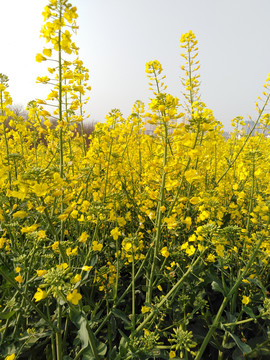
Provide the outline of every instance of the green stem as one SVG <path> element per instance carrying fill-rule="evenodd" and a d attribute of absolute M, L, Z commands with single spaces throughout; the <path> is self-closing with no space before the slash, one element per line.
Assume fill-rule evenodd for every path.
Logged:
<path fill-rule="evenodd" d="M 58 63 L 59 69 L 58 73 L 59 79 L 58 85 L 59 84 L 58 98 L 59 116 L 59 147 L 60 165 L 59 169 L 60 177 L 63 178 L 63 128 L 62 130 L 63 125 L 62 104 L 62 62 L 61 51 L 62 53 L 61 44 L 61 28 L 58 33 L 58 48 L 59 46 L 58 55 Z M 60 13 L 59 20 L 61 24 L 62 14 L 62 4 L 60 7 Z"/>
<path fill-rule="evenodd" d="M 53 331 L 57 332 L 58 330 L 48 317 L 47 319 L 47 317 L 44 314 L 33 302 L 21 289 L 10 276 L 6 274 L 4 270 L 0 267 L 0 275 L 8 281 L 18 292 L 26 301 L 40 316 L 43 320 L 44 319 L 47 324 Z"/>
<path fill-rule="evenodd" d="M 252 184 L 250 198 L 248 213 L 246 229 L 249 236 L 250 224 L 250 215 L 252 211 L 253 203 L 254 190 L 255 184 L 255 158 L 253 158 L 252 171 Z"/>
<path fill-rule="evenodd" d="M 220 319 L 227 304 L 230 299 L 234 294 L 237 290 L 242 280 L 246 275 L 256 256 L 261 244 L 264 239 L 263 235 L 259 241 L 258 241 L 253 253 L 244 270 L 239 276 L 233 287 L 230 290 L 227 295 L 223 300 L 223 301 L 215 318 L 204 340 L 196 357 L 195 360 L 200 360 L 202 357 L 206 347 L 208 344 L 213 334 L 216 330 L 219 325 Z M 267 223 L 267 227 L 268 229 L 268 225 Z"/>
<path fill-rule="evenodd" d="M 231 168 L 235 163 L 241 153 L 248 141 L 256 127 L 260 120 L 264 110 L 269 101 L 270 97 L 270 93 L 267 97 L 267 98 L 262 109 L 259 113 L 257 120 L 255 122 L 253 127 L 248 135 L 245 140 L 243 144 L 237 153 L 233 161 L 231 162 L 230 163 L 228 167 L 224 172 L 219 179 L 215 184 L 215 188 L 225 176 Z"/>
<path fill-rule="evenodd" d="M 117 300 L 113 308 L 117 308 L 116 307 L 124 298 L 129 291 L 132 286 L 132 283 L 130 283 L 124 292 Z M 144 267 L 145 263 L 148 258 L 149 251 L 148 253 L 144 259 L 143 260 L 135 276 L 134 277 L 134 282 L 135 282 L 141 273 L 141 272 Z M 106 323 L 111 315 L 111 311 L 107 314 L 101 323 L 98 328 L 95 332 L 95 335 L 97 335 Z"/>
<path fill-rule="evenodd" d="M 179 288 L 182 283 L 186 278 L 193 270 L 194 268 L 200 260 L 204 252 L 202 252 L 197 258 L 196 260 L 192 262 L 188 269 L 171 289 L 162 299 L 155 307 L 158 310 L 170 297 L 174 295 L 174 294 Z M 135 330 L 137 333 L 142 330 L 149 321 L 154 317 L 158 315 L 157 312 L 152 311 L 144 320 Z"/>
<path fill-rule="evenodd" d="M 165 195 L 166 172 L 165 170 L 164 170 L 167 164 L 168 141 L 168 131 L 166 123 L 164 118 L 163 125 L 164 123 L 164 140 L 165 144 L 163 158 L 163 170 L 160 188 L 159 198 L 159 202 L 157 208 L 157 212 L 156 217 L 157 215 L 156 226 L 156 234 L 154 242 L 154 254 L 153 254 L 151 270 L 148 282 L 147 284 L 146 303 L 150 305 L 152 300 L 153 281 L 156 268 L 156 264 L 160 247 L 160 243 L 162 226 L 162 214 L 161 207 L 163 206 Z M 165 118 L 165 112 L 162 117 Z"/>
<path fill-rule="evenodd" d="M 52 222 L 45 204 L 43 198 L 41 198 L 41 199 L 43 206 L 45 206 L 44 212 L 46 219 L 48 222 L 50 228 L 55 237 L 55 242 L 56 240 L 59 244 L 59 249 L 61 257 L 64 262 L 68 263 L 68 258 L 63 248 L 62 243 L 61 243 L 56 230 Z M 61 221 L 61 226 L 63 222 L 64 221 Z"/>
<path fill-rule="evenodd" d="M 119 277 L 120 271 L 120 267 L 119 250 L 119 241 L 117 238 L 116 243 L 116 259 L 117 263 L 116 272 L 116 277 L 114 289 L 114 304 L 117 298 L 118 290 Z"/>
<path fill-rule="evenodd" d="M 5 120 L 4 118 L 3 125 L 3 133 L 5 141 L 6 152 L 8 165 L 9 169 L 8 173 L 9 177 L 9 183 L 11 189 L 11 183 L 12 181 L 10 167 L 9 150 L 7 137 L 6 132 Z M 1 89 L 1 99 L 0 97 L 1 103 L 1 115 L 4 116 L 5 112 L 4 113 L 3 96 L 3 92 Z"/>
<path fill-rule="evenodd" d="M 83 119 L 81 122 L 81 133 L 83 144 L 83 153 L 85 157 L 86 155 L 86 149 L 85 136 L 84 132 Z M 83 117 L 83 113 L 82 104 L 81 106 L 82 102 L 82 96 L 80 92 L 80 113 L 81 117 Z M 80 80 L 80 84 L 81 86 L 81 82 Z"/>
<path fill-rule="evenodd" d="M 136 321 L 135 306 L 135 271 L 134 256 L 133 243 L 132 245 L 132 277 L 131 281 L 132 285 L 132 335 L 131 333 L 132 337 L 135 330 Z"/>
<path fill-rule="evenodd" d="M 224 326 L 233 326 L 246 323 L 253 321 L 257 322 L 256 318 L 250 318 L 248 319 L 242 320 L 231 323 L 226 323 L 222 325 Z"/>
<path fill-rule="evenodd" d="M 61 328 L 62 326 L 62 311 L 61 306 L 62 305 L 58 304 L 58 326 L 59 330 L 56 334 L 56 348 L 57 360 L 62 360 L 63 358 L 62 340 Z"/>
<path fill-rule="evenodd" d="M 112 349 L 112 334 L 111 323 L 109 320 L 107 323 L 107 334 L 109 349 L 109 353 L 111 353 Z M 109 308 L 109 303 L 107 298 L 106 301 L 107 315 L 108 315 L 110 311 Z"/>

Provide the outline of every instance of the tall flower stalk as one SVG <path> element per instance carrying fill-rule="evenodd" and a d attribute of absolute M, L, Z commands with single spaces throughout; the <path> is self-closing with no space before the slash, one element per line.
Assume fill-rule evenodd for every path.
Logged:
<path fill-rule="evenodd" d="M 9 107 L 7 106 L 12 104 L 12 99 L 9 94 L 7 90 L 9 78 L 5 75 L 0 73 L 0 110 L 1 120 L 4 138 L 5 146 L 7 161 L 9 169 L 8 171 L 9 173 L 8 178 L 9 176 L 9 185 L 11 188 L 11 183 L 12 179 L 11 178 L 10 161 L 9 154 L 10 154 L 6 129 L 6 121 L 11 112 L 8 108 Z"/>
<path fill-rule="evenodd" d="M 170 126 L 174 123 L 177 118 L 177 113 L 178 99 L 165 93 L 163 93 L 167 86 L 161 81 L 166 77 L 161 75 L 163 69 L 160 63 L 156 60 L 146 63 L 146 72 L 150 80 L 150 89 L 157 88 L 154 92 L 155 98 L 151 100 L 150 107 L 153 112 L 150 123 L 156 125 L 158 134 L 160 134 L 162 145 L 163 143 L 162 156 L 163 156 L 161 180 L 155 218 L 155 224 L 156 232 L 153 249 L 151 271 L 150 269 L 149 277 L 147 281 L 147 286 L 146 303 L 151 304 L 154 277 L 158 255 L 160 251 L 160 247 L 162 228 L 162 222 L 163 216 L 162 209 L 164 205 L 165 196 L 166 174 L 166 170 L 168 159 L 168 151 L 170 147 L 169 132 Z"/>

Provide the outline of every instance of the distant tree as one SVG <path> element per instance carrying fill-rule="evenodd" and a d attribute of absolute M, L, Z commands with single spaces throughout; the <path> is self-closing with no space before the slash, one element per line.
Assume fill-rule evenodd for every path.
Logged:
<path fill-rule="evenodd" d="M 24 118 L 25 119 L 29 118 L 28 117 L 28 111 L 22 106 L 24 105 L 19 104 L 15 104 L 10 106 L 9 105 L 9 109 L 13 112 L 15 116 L 19 117 L 20 116 Z"/>

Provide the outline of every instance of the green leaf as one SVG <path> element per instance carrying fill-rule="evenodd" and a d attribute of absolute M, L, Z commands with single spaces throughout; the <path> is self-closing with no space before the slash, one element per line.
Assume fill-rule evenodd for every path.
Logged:
<path fill-rule="evenodd" d="M 238 347 L 241 351 L 242 353 L 247 354 L 252 351 L 252 348 L 248 345 L 242 342 L 239 337 L 229 332 L 228 333 L 233 339 Z"/>
<path fill-rule="evenodd" d="M 83 353 L 83 360 L 95 360 L 100 359 L 98 355 L 103 356 L 107 353 L 107 348 L 106 344 L 102 343 L 98 343 L 98 342 L 91 329 L 88 323 L 88 321 L 84 314 L 74 310 L 70 308 L 70 318 L 73 323 L 77 326 L 78 330 L 78 336 L 81 342 L 82 348 L 86 350 Z"/>
<path fill-rule="evenodd" d="M 89 346 L 88 348 L 87 348 L 84 350 L 82 360 L 95 360 L 95 356 L 94 356 L 92 351 L 91 350 Z"/>
<path fill-rule="evenodd" d="M 17 311 L 9 311 L 11 312 L 7 312 L 3 313 L 5 312 L 0 312 L 0 320 L 6 320 L 12 317 L 16 312 Z"/>
<path fill-rule="evenodd" d="M 86 348 L 83 353 L 83 357 L 82 360 L 96 360 L 96 359 L 90 347 L 90 346 Z M 104 358 L 104 357 L 107 351 L 107 347 L 105 343 L 100 342 L 98 346 L 97 347 L 98 355 L 102 357 L 100 358 Z"/>
<path fill-rule="evenodd" d="M 82 349 L 86 348 L 88 345 L 89 344 L 87 326 L 87 321 L 84 316 L 83 316 L 78 312 L 76 312 L 70 309 L 70 317 L 71 321 L 75 324 L 78 329 L 78 335 L 81 342 Z"/>
<path fill-rule="evenodd" d="M 232 359 L 235 360 L 245 360 L 245 357 L 244 357 L 242 352 L 241 352 L 239 348 L 236 348 L 233 353 L 232 355 Z"/>
<path fill-rule="evenodd" d="M 219 284 L 215 281 L 214 280 L 211 284 L 213 290 L 219 292 L 223 294 L 223 296 L 226 296 L 224 291 L 220 285 L 221 284 Z"/>
<path fill-rule="evenodd" d="M 249 307 L 245 306 L 243 306 L 243 311 L 247 314 L 252 318 L 256 319 L 256 317 L 254 313 L 253 314 L 253 310 Z"/>
<path fill-rule="evenodd" d="M 237 317 L 236 316 L 231 314 L 229 311 L 225 311 L 227 319 L 229 323 L 234 323 L 237 319 Z"/>
<path fill-rule="evenodd" d="M 125 324 L 129 326 L 131 325 L 130 321 L 127 317 L 125 313 L 118 309 L 114 308 L 111 311 L 114 316 L 121 319 Z"/>
<path fill-rule="evenodd" d="M 101 356 L 105 356 L 105 355 L 107 351 L 107 347 L 105 343 L 99 342 L 98 347 L 97 345 L 98 354 Z"/>

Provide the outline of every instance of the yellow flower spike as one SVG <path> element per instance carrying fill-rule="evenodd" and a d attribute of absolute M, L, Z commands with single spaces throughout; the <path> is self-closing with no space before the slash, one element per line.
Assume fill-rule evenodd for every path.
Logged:
<path fill-rule="evenodd" d="M 71 292 L 73 293 L 68 293 L 66 299 L 67 297 L 67 301 L 71 302 L 74 305 L 78 305 L 78 302 L 82 299 L 82 295 L 80 293 L 79 294 L 77 289 L 75 289 Z"/>

